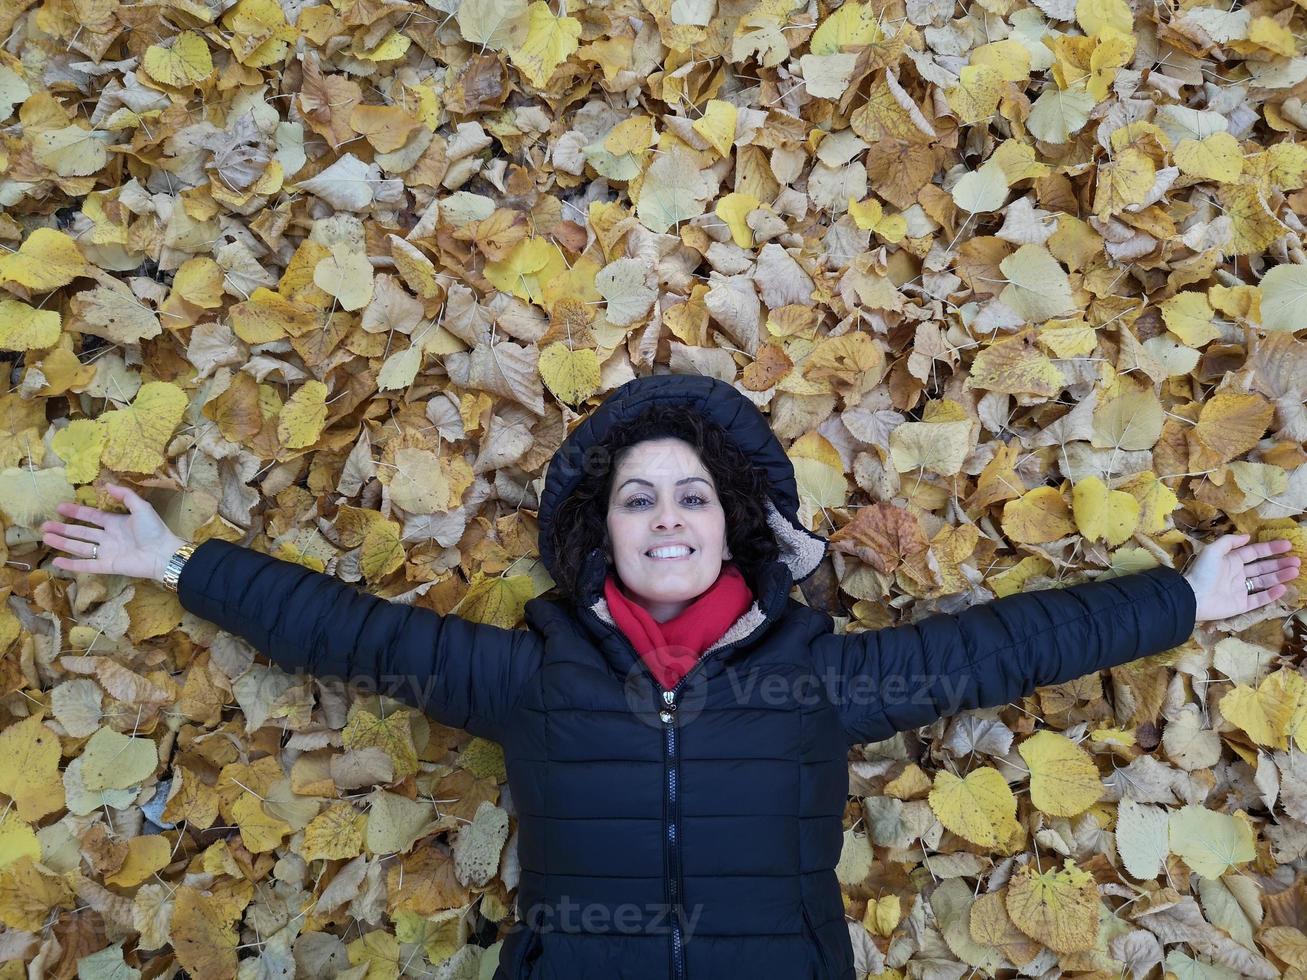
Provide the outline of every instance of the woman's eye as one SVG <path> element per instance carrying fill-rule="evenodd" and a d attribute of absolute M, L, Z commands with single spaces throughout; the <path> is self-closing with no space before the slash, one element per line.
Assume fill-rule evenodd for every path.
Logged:
<path fill-rule="evenodd" d="M 627 502 L 627 507 L 634 507 L 640 503 L 645 503 L 649 502 L 647 498 L 643 497 L 636 497 Z M 691 500 L 698 501 L 699 504 L 706 504 L 708 500 L 697 494 L 689 494 L 684 499 L 688 501 Z"/>

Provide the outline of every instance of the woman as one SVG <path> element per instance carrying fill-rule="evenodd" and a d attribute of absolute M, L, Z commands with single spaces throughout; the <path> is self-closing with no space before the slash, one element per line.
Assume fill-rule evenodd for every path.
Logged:
<path fill-rule="evenodd" d="M 954 712 L 1006 703 L 1043 686 L 1169 649 L 1188 638 L 1196 622 L 1234 615 L 1274 601 L 1297 574 L 1297 558 L 1276 558 L 1289 542 L 1247 543 L 1247 535 L 1227 535 L 1201 551 L 1187 576 L 1167 567 L 1060 589 L 1019 594 L 894 629 L 835 635 L 832 618 L 794 599 L 793 586 L 816 570 L 825 542 L 800 524 L 793 467 L 762 413 L 735 388 L 712 378 L 666 374 L 625 383 L 574 429 L 550 462 L 538 512 L 540 553 L 563 598 L 528 601 L 525 630 L 506 630 L 381 601 L 327 576 L 218 540 L 207 541 L 190 553 L 134 492 L 114 489 L 128 516 L 65 505 L 60 513 L 84 523 L 45 525 L 45 542 L 74 556 L 54 559 L 60 569 L 137 575 L 175 584 L 184 607 L 249 641 L 285 670 L 400 684 L 431 718 L 502 743 L 519 831 L 519 928 L 507 936 L 496 979 L 677 980 L 728 977 L 853 980 L 854 964 L 835 866 L 840 855 L 849 745 L 880 740 Z"/>

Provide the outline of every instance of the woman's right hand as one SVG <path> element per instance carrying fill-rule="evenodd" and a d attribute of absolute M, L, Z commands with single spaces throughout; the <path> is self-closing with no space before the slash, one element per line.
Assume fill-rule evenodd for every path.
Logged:
<path fill-rule="evenodd" d="M 168 559 L 186 542 L 169 530 L 153 507 L 130 488 L 109 484 L 105 490 L 128 508 L 129 514 L 116 514 L 77 504 L 61 503 L 57 508 L 59 515 L 86 523 L 65 523 L 46 521 L 41 526 L 43 544 L 67 552 L 53 559 L 55 567 L 69 571 L 122 575 L 161 581 Z"/>

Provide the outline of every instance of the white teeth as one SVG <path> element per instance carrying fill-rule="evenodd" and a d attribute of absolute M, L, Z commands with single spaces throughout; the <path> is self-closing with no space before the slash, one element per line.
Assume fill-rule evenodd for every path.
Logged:
<path fill-rule="evenodd" d="M 684 546 L 675 546 L 671 547 L 651 549 L 646 554 L 654 558 L 673 558 L 687 556 L 692 553 L 692 550 Z"/>

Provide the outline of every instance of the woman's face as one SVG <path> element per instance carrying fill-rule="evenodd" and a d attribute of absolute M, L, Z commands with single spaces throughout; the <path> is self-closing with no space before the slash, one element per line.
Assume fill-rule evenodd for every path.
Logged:
<path fill-rule="evenodd" d="M 712 479 L 693 446 L 679 438 L 669 437 L 639 442 L 628 451 L 615 472 L 608 502 L 607 525 L 616 575 L 635 600 L 658 622 L 665 622 L 678 614 L 717 581 L 723 559 L 731 558 L 726 543 L 725 516 Z M 651 548 L 675 544 L 688 545 L 693 551 L 686 557 L 657 558 L 649 555 Z"/>

